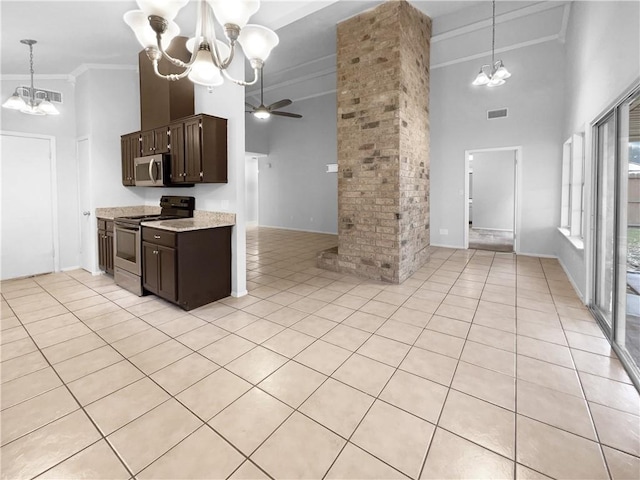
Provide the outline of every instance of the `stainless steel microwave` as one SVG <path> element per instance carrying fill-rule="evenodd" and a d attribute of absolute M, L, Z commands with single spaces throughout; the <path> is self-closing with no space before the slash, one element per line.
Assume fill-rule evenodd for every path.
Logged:
<path fill-rule="evenodd" d="M 157 154 L 143 157 L 138 157 L 134 159 L 134 177 L 136 186 L 169 186 L 171 182 L 170 154 Z"/>

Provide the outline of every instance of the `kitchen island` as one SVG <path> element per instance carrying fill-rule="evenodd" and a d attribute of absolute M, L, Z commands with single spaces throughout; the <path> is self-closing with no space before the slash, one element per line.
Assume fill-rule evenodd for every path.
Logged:
<path fill-rule="evenodd" d="M 187 311 L 231 295 L 231 237 L 232 229 L 235 224 L 235 213 L 202 211 L 195 210 L 192 217 L 141 221 L 140 226 L 141 230 L 136 249 L 127 244 L 127 253 L 121 253 L 116 236 L 113 256 L 135 256 L 134 262 L 139 262 L 142 286 L 135 294 L 152 293 L 178 305 Z M 158 207 L 139 206 L 129 207 L 97 208 L 96 215 L 99 219 L 99 223 L 111 221 L 122 216 L 151 215 L 160 213 Z"/>

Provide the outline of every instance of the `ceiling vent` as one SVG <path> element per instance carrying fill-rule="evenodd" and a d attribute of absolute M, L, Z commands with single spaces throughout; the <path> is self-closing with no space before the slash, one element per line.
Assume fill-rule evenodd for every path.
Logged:
<path fill-rule="evenodd" d="M 48 96 L 48 100 L 53 103 L 58 103 L 62 104 L 63 103 L 62 94 L 61 92 L 51 91 L 39 88 L 35 88 L 37 92 L 45 92 Z M 19 88 L 24 88 L 26 92 L 27 91 L 29 90 L 29 86 L 23 86 Z M 39 94 L 37 98 L 41 98 L 41 94 Z"/>
<path fill-rule="evenodd" d="M 508 109 L 506 108 L 502 108 L 504 109 L 500 109 L 487 111 L 487 118 L 488 120 L 506 117 L 508 116 Z"/>

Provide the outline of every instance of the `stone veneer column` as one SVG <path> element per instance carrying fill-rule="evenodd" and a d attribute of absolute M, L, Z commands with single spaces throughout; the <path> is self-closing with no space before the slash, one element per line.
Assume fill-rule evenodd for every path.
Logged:
<path fill-rule="evenodd" d="M 431 20 L 404 0 L 392 0 L 339 24 L 337 29 L 338 167 L 338 200 L 339 244 L 337 252 L 322 252 L 317 260 L 319 266 L 337 271 L 354 273 L 370 278 L 396 283 L 402 282 L 420 267 L 428 257 L 429 235 L 429 120 L 428 111 Z"/>

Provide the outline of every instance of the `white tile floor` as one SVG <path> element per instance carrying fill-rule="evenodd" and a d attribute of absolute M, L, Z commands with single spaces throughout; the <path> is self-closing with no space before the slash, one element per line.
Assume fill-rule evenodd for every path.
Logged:
<path fill-rule="evenodd" d="M 187 313 L 153 296 L 138 298 L 117 287 L 110 278 L 77 271 L 2 282 L 2 383 L 1 442 L 2 478 L 330 478 L 334 479 L 393 478 L 640 478 L 640 398 L 617 359 L 555 260 L 469 250 L 432 249 L 430 261 L 402 285 L 388 285 L 315 269 L 315 253 L 336 244 L 336 236 L 254 228 L 247 233 L 249 296 L 229 298 Z"/>

